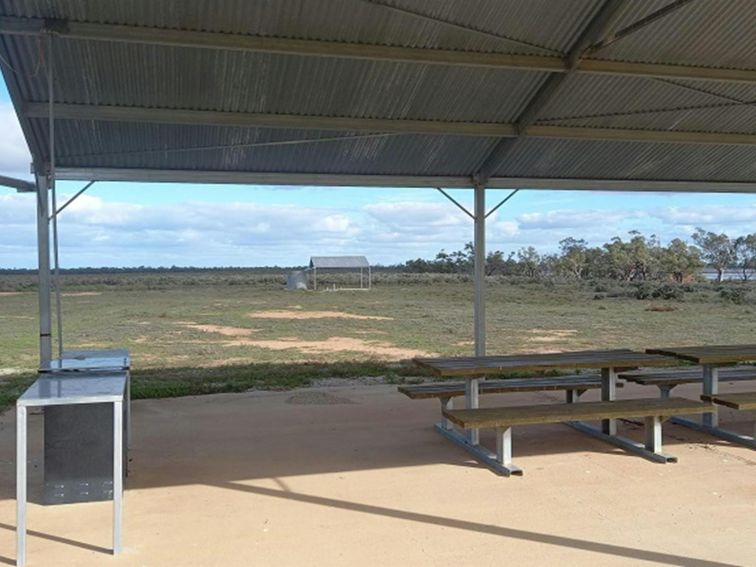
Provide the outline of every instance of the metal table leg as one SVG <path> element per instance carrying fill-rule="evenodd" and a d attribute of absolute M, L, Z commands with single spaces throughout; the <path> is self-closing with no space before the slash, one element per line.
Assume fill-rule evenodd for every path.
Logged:
<path fill-rule="evenodd" d="M 466 381 L 465 404 L 466 409 L 477 409 L 479 406 L 479 378 L 471 378 Z M 470 429 L 467 433 L 467 439 L 470 444 L 475 446 L 479 445 L 479 429 Z"/>
<path fill-rule="evenodd" d="M 601 373 L 602 380 L 601 395 L 603 401 L 614 401 L 616 398 L 617 373 L 615 368 L 602 368 Z M 608 435 L 616 435 L 617 431 L 616 419 L 607 419 L 602 421 L 602 432 Z"/>
<path fill-rule="evenodd" d="M 16 562 L 17 566 L 24 566 L 26 562 L 26 516 L 27 494 L 27 408 L 24 406 L 17 406 L 16 473 L 16 504 L 17 508 L 16 531 L 16 541 L 17 545 Z"/>
<path fill-rule="evenodd" d="M 703 395 L 718 395 L 718 368 L 710 365 L 703 365 Z M 710 427 L 718 427 L 718 415 L 716 406 L 712 406 L 712 413 L 704 413 L 702 416 L 702 425 Z"/>
<path fill-rule="evenodd" d="M 123 477 L 123 401 L 114 402 L 113 455 L 113 553 L 117 554 L 121 553 L 122 545 L 122 523 Z"/>

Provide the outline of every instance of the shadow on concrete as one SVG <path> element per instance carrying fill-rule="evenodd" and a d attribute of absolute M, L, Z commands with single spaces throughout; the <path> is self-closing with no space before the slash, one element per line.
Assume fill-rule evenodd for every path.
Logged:
<path fill-rule="evenodd" d="M 453 529 L 472 531 L 479 533 L 549 545 L 571 548 L 601 554 L 623 557 L 636 560 L 672 565 L 685 565 L 689 567 L 734 567 L 733 564 L 704 560 L 691 557 L 634 548 L 512 528 L 408 511 L 293 492 L 284 486 L 282 490 L 273 489 L 231 482 L 213 484 L 218 488 L 238 491 L 261 496 L 284 499 L 317 506 L 322 506 L 367 514 L 378 515 L 406 521 L 426 523 Z"/>
<path fill-rule="evenodd" d="M 36 537 L 63 544 L 81 548 L 85 550 L 103 554 L 112 555 L 111 549 L 66 538 L 34 530 L 27 529 L 27 537 Z M 15 526 L 3 523 L 0 523 L 0 529 L 16 532 Z M 15 560 L 11 560 L 0 556 L 0 562 L 6 562 L 15 566 Z"/>

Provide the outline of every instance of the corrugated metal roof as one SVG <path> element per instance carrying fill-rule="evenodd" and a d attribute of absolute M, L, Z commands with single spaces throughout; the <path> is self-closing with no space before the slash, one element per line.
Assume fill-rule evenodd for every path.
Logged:
<path fill-rule="evenodd" d="M 373 3 L 365 0 L 284 0 L 268 1 L 228 0 L 209 2 L 202 0 L 161 1 L 157 0 L 125 0 L 117 2 L 100 2 L 88 0 L 7 0 L 0 7 L 5 15 L 67 19 L 82 21 L 177 29 L 390 45 L 482 51 L 528 53 L 543 53 L 542 45 L 548 50 L 563 51 L 583 24 L 601 2 L 597 0 L 468 0 L 461 2 L 439 2 L 435 0 L 388 0 Z M 502 38 L 467 32 L 432 20 L 432 18 L 474 28 Z M 429 17 L 422 18 L 388 9 L 380 4 L 403 8 Z M 522 42 L 506 41 L 505 36 Z"/>
<path fill-rule="evenodd" d="M 675 180 L 690 181 L 711 180 L 746 181 L 756 179 L 756 147 L 730 147 L 706 145 L 682 145 L 627 142 L 609 142 L 574 140 L 552 140 L 524 139 L 518 141 L 506 164 L 496 172 L 497 176 L 508 177 L 578 179 Z"/>
<path fill-rule="evenodd" d="M 310 268 L 327 269 L 352 269 L 369 268 L 369 262 L 365 256 L 314 256 L 310 258 Z"/>
<path fill-rule="evenodd" d="M 67 38 L 55 39 L 56 103 L 296 116 L 514 125 L 551 75 L 549 71 L 273 53 Z M 547 56 L 566 55 L 599 12 L 603 0 L 281 0 L 274 2 L 234 0 L 129 0 L 111 4 L 86 0 L 7 0 L 0 5 L 1 16 L 52 18 L 129 26 L 438 50 Z M 88 119 L 56 120 L 58 167 L 86 172 L 87 168 L 354 175 L 451 176 L 467 181 L 496 146 L 498 139 L 475 135 L 376 133 L 345 126 L 338 130 L 312 130 L 301 124 L 288 128 L 166 124 Z M 756 134 L 756 83 L 596 74 L 581 70 L 570 75 L 536 117 L 536 125 L 640 131 Z M 536 139 L 523 138 L 515 144 L 496 174 L 507 177 L 654 179 L 756 182 L 753 145 L 736 145 Z M 592 59 L 756 70 L 756 45 L 751 38 L 756 20 L 756 1 L 692 2 L 587 56 Z M 47 120 L 24 116 L 25 103 L 47 103 L 43 42 L 40 37 L 1 35 L 2 67 L 33 153 L 41 162 L 47 159 Z M 617 32 L 671 4 L 672 0 L 629 1 L 607 32 Z"/>
<path fill-rule="evenodd" d="M 756 43 L 753 38 L 756 27 L 756 12 L 753 0 L 708 0 L 693 2 L 686 6 L 603 49 L 593 56 L 604 59 L 645 62 L 657 62 L 725 68 L 741 68 L 752 69 L 756 67 Z"/>

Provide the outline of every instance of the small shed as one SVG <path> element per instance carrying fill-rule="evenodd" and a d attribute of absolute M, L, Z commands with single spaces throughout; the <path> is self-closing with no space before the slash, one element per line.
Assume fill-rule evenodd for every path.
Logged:
<path fill-rule="evenodd" d="M 359 287 L 348 287 L 348 285 L 338 285 L 334 281 L 332 289 L 354 289 L 367 290 L 371 289 L 372 283 L 372 276 L 371 267 L 366 256 L 312 256 L 310 260 L 308 272 L 312 277 L 312 286 L 313 290 L 317 290 L 318 286 L 318 273 L 333 273 L 338 272 L 347 273 L 351 272 L 355 273 L 359 272 Z M 339 283 L 344 284 L 350 280 L 340 280 Z"/>

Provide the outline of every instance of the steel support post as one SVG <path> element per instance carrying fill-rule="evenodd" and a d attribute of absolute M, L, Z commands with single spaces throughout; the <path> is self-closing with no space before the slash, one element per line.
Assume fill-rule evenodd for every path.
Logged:
<path fill-rule="evenodd" d="M 50 295 L 51 287 L 50 260 L 49 209 L 48 180 L 45 176 L 37 176 L 37 236 L 38 258 L 38 293 L 39 315 L 39 349 L 41 366 L 48 366 L 52 357 L 51 322 L 51 299 Z"/>
<path fill-rule="evenodd" d="M 703 365 L 703 394 L 705 395 L 714 396 L 718 394 L 718 368 L 710 365 Z M 718 415 L 716 406 L 712 404 L 712 412 L 702 414 L 702 425 L 710 427 L 718 427 Z"/>
<path fill-rule="evenodd" d="M 485 197 L 485 187 L 477 184 L 474 190 L 474 309 L 474 330 L 475 356 L 484 356 L 486 352 L 485 306 L 485 264 L 486 254 L 485 231 L 486 222 Z"/>

